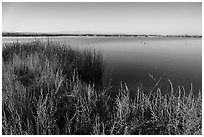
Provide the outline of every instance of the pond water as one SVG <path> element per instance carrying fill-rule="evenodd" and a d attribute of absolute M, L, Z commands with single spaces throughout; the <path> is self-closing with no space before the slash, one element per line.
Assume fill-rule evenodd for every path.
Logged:
<path fill-rule="evenodd" d="M 113 67 L 112 82 L 113 88 L 120 88 L 120 81 L 126 82 L 130 90 L 136 90 L 140 84 L 143 90 L 148 91 L 152 89 L 155 84 L 155 80 L 158 81 L 161 77 L 160 85 L 166 93 L 169 87 L 168 78 L 172 81 L 175 89 L 179 85 L 184 86 L 187 92 L 190 90 L 190 86 L 192 82 L 194 92 L 198 92 L 198 89 L 202 90 L 202 38 L 173 38 L 155 37 L 149 38 L 141 37 L 143 38 L 135 37 L 70 37 L 49 37 L 50 41 L 56 41 L 65 44 L 70 44 L 71 46 L 75 46 L 85 48 L 97 49 L 103 51 L 104 57 L 108 58 L 109 62 Z M 21 41 L 28 41 L 36 39 L 31 37 L 22 37 L 18 38 L 14 37 L 4 37 L 2 41 L 6 42 Z M 44 37 L 37 37 L 39 39 L 47 41 L 49 39 Z M 153 81 L 152 75 L 156 79 Z"/>

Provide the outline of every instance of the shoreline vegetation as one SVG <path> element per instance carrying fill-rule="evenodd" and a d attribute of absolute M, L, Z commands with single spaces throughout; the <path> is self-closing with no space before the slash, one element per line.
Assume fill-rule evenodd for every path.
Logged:
<path fill-rule="evenodd" d="M 100 51 L 83 49 L 75 49 L 68 45 L 63 45 L 52 41 L 44 42 L 36 40 L 29 42 L 20 42 L 6 43 L 2 45 L 2 134 L 11 135 L 9 134 L 28 135 L 53 135 L 62 134 L 71 135 L 76 134 L 80 135 L 84 134 L 101 135 L 170 135 L 202 135 L 202 91 L 198 91 L 198 96 L 194 96 L 193 86 L 189 89 L 184 89 L 182 86 L 174 87 L 172 82 L 169 79 L 169 88 L 166 95 L 162 95 L 162 91 L 159 85 L 159 81 L 155 81 L 154 88 L 146 94 L 141 87 L 138 87 L 134 97 L 130 96 L 130 91 L 126 83 L 120 82 L 121 87 L 118 91 L 114 91 L 111 87 L 111 71 L 106 66 L 107 60 L 104 59 Z M 113 92 L 118 94 L 112 94 Z"/>
<path fill-rule="evenodd" d="M 139 35 L 135 34 L 97 34 L 85 33 L 81 34 L 69 33 L 31 33 L 15 32 L 3 32 L 2 35 L 4 37 L 40 37 L 44 36 L 49 37 L 54 36 L 52 37 L 56 36 L 54 37 L 61 36 L 79 36 L 96 37 L 175 37 L 192 38 L 202 38 L 202 36 L 200 35 L 187 35 L 189 34 L 181 35 L 152 35 L 154 34 L 147 35 L 143 34 Z"/>

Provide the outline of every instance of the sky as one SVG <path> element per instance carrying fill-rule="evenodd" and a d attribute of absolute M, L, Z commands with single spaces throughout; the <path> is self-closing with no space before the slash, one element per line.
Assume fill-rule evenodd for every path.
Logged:
<path fill-rule="evenodd" d="M 26 3 L 20 2 L 16 3 L 12 2 L 2 2 L 2 31 L 11 32 L 82 32 L 105 33 L 115 33 L 138 34 L 185 34 L 202 35 L 202 2 L 189 3 L 185 2 L 163 3 L 156 2 L 152 3 L 148 2 L 142 3 L 137 2 L 129 3 L 120 2 L 114 3 L 89 3 L 91 2 L 79 3 L 80 2 L 74 3 L 68 2 L 64 3 L 60 2 L 44 3 L 40 2 L 32 3 L 30 2 Z"/>

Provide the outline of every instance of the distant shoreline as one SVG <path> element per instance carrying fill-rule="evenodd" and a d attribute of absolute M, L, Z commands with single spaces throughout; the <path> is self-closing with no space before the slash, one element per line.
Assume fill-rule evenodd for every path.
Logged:
<path fill-rule="evenodd" d="M 43 37 L 41 36 L 49 37 L 56 36 L 54 37 L 63 36 L 79 36 L 96 37 L 182 37 L 187 38 L 185 37 L 198 38 L 202 38 L 202 36 L 200 35 L 172 35 L 147 35 L 143 34 L 145 35 L 131 34 L 88 34 L 90 33 L 86 34 L 68 34 L 52 33 L 23 33 L 7 32 L 3 32 L 2 35 L 2 37 Z"/>

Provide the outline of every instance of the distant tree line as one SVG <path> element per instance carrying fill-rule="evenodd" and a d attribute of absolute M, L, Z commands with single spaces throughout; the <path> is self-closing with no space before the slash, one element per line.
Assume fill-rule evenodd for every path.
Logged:
<path fill-rule="evenodd" d="M 11 32 L 3 32 L 2 35 L 4 37 L 36 37 L 45 36 L 49 37 L 54 36 L 81 36 L 98 37 L 200 37 L 200 38 L 203 36 L 199 35 L 187 35 L 189 34 L 183 35 L 151 35 L 153 34 L 148 35 L 144 35 L 130 34 L 71 34 L 55 33 L 27 33 Z"/>

